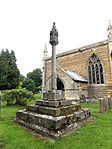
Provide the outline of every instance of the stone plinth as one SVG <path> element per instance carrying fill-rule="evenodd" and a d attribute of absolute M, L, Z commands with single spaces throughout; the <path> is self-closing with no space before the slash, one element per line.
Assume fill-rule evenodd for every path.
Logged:
<path fill-rule="evenodd" d="M 64 92 L 60 90 L 59 90 L 56 92 L 52 91 L 48 91 L 47 93 L 47 91 L 43 93 L 43 99 L 46 100 L 63 100 L 64 98 Z"/>
<path fill-rule="evenodd" d="M 51 100 L 37 100 L 35 105 L 30 105 L 25 108 L 27 109 L 17 111 L 16 115 L 16 119 L 15 121 L 21 125 L 22 125 L 31 129 L 45 136 L 56 138 L 64 135 L 70 132 L 71 132 L 79 126 L 83 126 L 86 122 L 87 120 L 90 116 L 90 110 L 88 109 L 81 109 L 81 108 L 80 104 L 74 104 L 74 101 L 72 100 L 55 100 L 57 101 Z"/>

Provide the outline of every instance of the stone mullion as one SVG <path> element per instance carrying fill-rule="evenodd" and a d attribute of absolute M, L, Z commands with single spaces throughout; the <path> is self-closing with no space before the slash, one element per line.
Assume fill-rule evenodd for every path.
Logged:
<path fill-rule="evenodd" d="M 97 85 L 97 81 L 96 72 L 96 63 L 94 64 L 95 76 L 95 82 Z"/>
<path fill-rule="evenodd" d="M 93 84 L 93 76 L 92 65 L 90 65 L 91 71 L 91 84 Z"/>
<path fill-rule="evenodd" d="M 101 76 L 100 69 L 100 65 L 99 67 L 100 63 L 98 66 L 99 78 L 99 84 L 101 84 Z"/>
<path fill-rule="evenodd" d="M 92 71 L 93 83 L 95 83 L 95 67 L 93 62 L 92 67 Z"/>

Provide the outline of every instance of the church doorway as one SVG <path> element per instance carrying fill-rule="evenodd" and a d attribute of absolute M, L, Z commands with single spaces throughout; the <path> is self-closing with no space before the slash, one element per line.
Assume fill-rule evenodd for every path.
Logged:
<path fill-rule="evenodd" d="M 65 91 L 63 82 L 62 82 L 60 78 L 57 78 L 57 90 L 60 90 Z"/>

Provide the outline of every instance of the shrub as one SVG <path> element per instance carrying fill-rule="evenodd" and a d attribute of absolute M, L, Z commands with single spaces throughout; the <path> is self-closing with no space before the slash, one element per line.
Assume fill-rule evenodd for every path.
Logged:
<path fill-rule="evenodd" d="M 17 104 L 20 105 L 27 105 L 29 101 L 32 101 L 30 100 L 35 99 L 34 94 L 30 91 L 26 90 L 28 89 L 22 88 L 24 89 L 15 89 L 4 91 L 3 90 L 2 97 L 2 101 L 6 101 L 7 103 L 7 105 Z"/>

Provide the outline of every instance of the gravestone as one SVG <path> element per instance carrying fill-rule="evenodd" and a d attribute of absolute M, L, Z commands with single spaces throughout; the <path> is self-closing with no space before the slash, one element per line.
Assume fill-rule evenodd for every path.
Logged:
<path fill-rule="evenodd" d="M 99 99 L 100 103 L 100 111 L 101 113 L 105 113 L 106 112 L 105 109 L 105 99 L 103 98 L 101 98 Z"/>
<path fill-rule="evenodd" d="M 109 105 L 109 109 L 112 109 L 112 97 L 108 98 Z"/>
<path fill-rule="evenodd" d="M 51 70 L 51 90 L 49 91 L 44 91 L 43 94 L 43 100 L 37 100 L 35 105 L 31 105 L 26 107 L 26 109 L 17 111 L 16 115 L 16 119 L 15 121 L 21 125 L 22 125 L 31 129 L 43 135 L 54 138 L 57 138 L 66 134 L 67 134 L 80 126 L 84 125 L 89 117 L 90 117 L 90 110 L 88 109 L 81 109 L 81 108 L 80 104 L 76 103 L 75 104 L 75 99 L 73 100 L 65 100 L 64 93 L 63 91 L 59 90 L 57 90 L 57 86 L 56 65 L 56 46 L 58 43 L 58 33 L 54 22 L 53 25 L 52 29 L 50 33 L 50 43 L 52 46 L 52 51 Z"/>
<path fill-rule="evenodd" d="M 100 112 L 103 113 L 107 112 L 108 111 L 111 109 L 112 109 L 112 97 L 107 97 L 109 98 L 105 97 L 103 98 L 101 98 L 99 99 L 100 103 Z"/>

